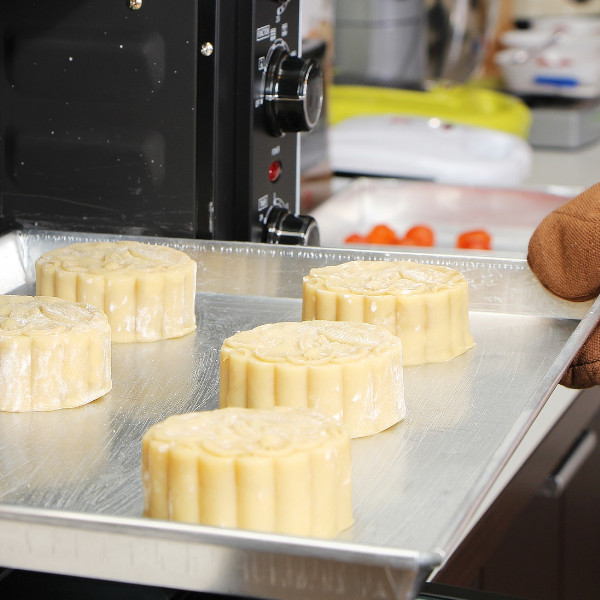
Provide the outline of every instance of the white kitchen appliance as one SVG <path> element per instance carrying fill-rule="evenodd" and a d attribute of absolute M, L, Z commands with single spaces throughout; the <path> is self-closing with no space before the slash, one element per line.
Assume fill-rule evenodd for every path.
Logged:
<path fill-rule="evenodd" d="M 544 16 L 530 19 L 526 29 L 517 28 L 506 32 L 499 38 L 504 47 L 494 58 L 502 72 L 506 88 L 518 94 L 574 98 L 591 98 L 600 96 L 600 16 Z"/>
<path fill-rule="evenodd" d="M 394 177 L 428 180 L 440 183 L 513 186 L 519 185 L 530 172 L 532 157 L 531 148 L 525 140 L 515 135 L 496 130 L 459 124 L 452 124 L 437 118 L 429 118 L 395 115 L 368 115 L 345 119 L 329 129 L 329 150 L 332 169 L 336 174 Z"/>

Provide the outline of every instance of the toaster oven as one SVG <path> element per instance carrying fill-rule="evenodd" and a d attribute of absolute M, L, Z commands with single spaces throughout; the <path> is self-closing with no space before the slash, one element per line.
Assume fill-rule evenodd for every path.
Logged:
<path fill-rule="evenodd" d="M 0 96 L 0 226 L 2 230 L 26 227 L 226 240 L 318 244 L 318 228 L 312 218 L 298 214 L 300 132 L 312 130 L 319 118 L 323 94 L 322 76 L 317 61 L 301 57 L 300 0 L 187 0 L 181 3 L 164 0 L 3 0 L 0 4 L 1 59 Z"/>

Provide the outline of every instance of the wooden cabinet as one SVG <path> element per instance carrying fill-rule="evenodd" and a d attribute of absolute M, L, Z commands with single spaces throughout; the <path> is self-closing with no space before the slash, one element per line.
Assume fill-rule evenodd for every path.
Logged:
<path fill-rule="evenodd" d="M 515 521 L 502 542 L 490 560 L 481 568 L 477 587 L 481 589 L 509 594 L 529 599 L 561 600 L 561 554 L 560 549 L 561 521 L 559 502 L 538 495 L 530 503 L 527 508 Z"/>
<path fill-rule="evenodd" d="M 481 589 L 513 594 L 533 600 L 577 600 L 600 597 L 600 569 L 598 565 L 600 553 L 600 448 L 598 444 L 561 494 L 554 497 L 547 497 L 539 493 L 532 499 L 525 510 L 515 521 L 496 551 L 481 569 L 479 583 Z M 591 434 L 600 438 L 600 415 L 597 415 L 587 428 Z"/>
<path fill-rule="evenodd" d="M 436 582 L 511 595 L 530 600 L 576 600 L 600 598 L 600 479 L 600 446 L 594 443 L 600 436 L 600 389 L 593 388 L 580 394 L 569 409 L 536 450 L 436 578 Z M 565 489 L 551 496 L 544 494 L 547 474 L 560 472 L 571 465 L 565 461 L 584 444 L 587 448 L 580 460 Z M 544 476 L 542 469 L 551 465 Z"/>

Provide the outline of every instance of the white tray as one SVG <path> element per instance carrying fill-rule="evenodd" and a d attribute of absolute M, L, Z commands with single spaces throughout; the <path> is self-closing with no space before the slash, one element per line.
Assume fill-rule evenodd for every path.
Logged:
<path fill-rule="evenodd" d="M 356 180 L 319 206 L 311 213 L 317 221 L 321 235 L 321 245 L 329 247 L 350 247 L 343 241 L 350 233 L 366 234 L 375 225 L 384 223 L 390 226 L 401 236 L 412 225 L 426 224 L 432 227 L 436 235 L 436 251 L 454 251 L 458 234 L 471 229 L 484 229 L 492 235 L 492 250 L 503 252 L 514 252 L 525 256 L 529 239 L 535 228 L 546 215 L 566 201 L 569 197 L 562 194 L 533 190 L 445 185 L 427 182 L 364 178 Z"/>

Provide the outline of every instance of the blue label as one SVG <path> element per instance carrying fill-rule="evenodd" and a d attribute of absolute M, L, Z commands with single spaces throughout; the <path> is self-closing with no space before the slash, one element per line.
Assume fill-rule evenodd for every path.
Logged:
<path fill-rule="evenodd" d="M 534 82 L 537 84 L 546 85 L 550 85 L 562 87 L 575 87 L 579 85 L 579 81 L 576 78 L 560 77 L 539 76 L 534 78 Z"/>

